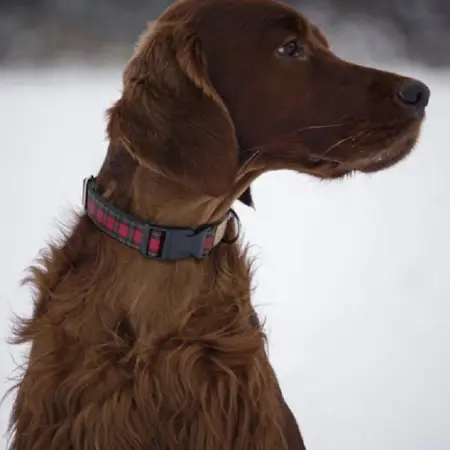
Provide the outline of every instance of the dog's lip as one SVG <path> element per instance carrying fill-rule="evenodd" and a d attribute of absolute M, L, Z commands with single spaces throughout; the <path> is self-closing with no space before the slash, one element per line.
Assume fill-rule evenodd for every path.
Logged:
<path fill-rule="evenodd" d="M 362 166 L 356 169 L 357 170 L 364 173 L 370 173 L 379 171 L 390 167 L 404 159 L 408 155 L 412 152 L 413 146 L 409 146 L 399 151 L 392 154 L 388 157 L 380 158 L 374 158 L 370 161 L 366 161 Z"/>
<path fill-rule="evenodd" d="M 328 170 L 345 173 L 359 171 L 357 172 L 369 173 L 378 171 L 389 167 L 403 159 L 412 150 L 409 146 L 406 148 L 396 152 L 388 151 L 380 152 L 380 153 L 352 161 L 344 161 L 324 155 L 310 155 L 308 159 L 311 164 L 313 169 L 319 169 L 322 167 Z"/>
<path fill-rule="evenodd" d="M 328 155 L 311 154 L 307 157 L 311 163 L 332 163 L 341 164 L 344 162 L 333 158 L 326 156 Z"/>
<path fill-rule="evenodd" d="M 323 155 L 319 155 L 311 154 L 308 158 L 309 162 L 314 166 L 319 166 L 325 164 L 325 165 L 337 168 L 338 167 L 345 163 L 342 161 Z"/>

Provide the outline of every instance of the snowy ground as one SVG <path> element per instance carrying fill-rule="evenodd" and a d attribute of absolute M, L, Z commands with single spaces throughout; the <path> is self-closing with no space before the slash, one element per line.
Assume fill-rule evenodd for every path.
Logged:
<path fill-rule="evenodd" d="M 245 227 L 245 235 L 259 258 L 255 304 L 266 317 L 270 336 L 271 357 L 288 400 L 300 422 L 309 450 L 448 450 L 450 446 L 450 261 L 450 150 L 448 142 L 450 91 L 450 73 L 437 74 L 416 68 L 405 69 L 431 84 L 432 100 L 421 143 L 410 158 L 388 172 L 328 183 L 286 172 L 267 175 L 255 184 L 256 212 L 237 206 Z M 119 93 L 120 68 L 95 70 L 74 68 L 0 73 L 1 172 L 0 273 L 1 322 L 0 329 L 2 343 L 8 336 L 12 311 L 28 315 L 31 304 L 29 290 L 18 287 L 25 268 L 50 236 L 56 233 L 56 218 L 63 218 L 74 205 L 78 207 L 82 178 L 96 171 L 104 155 L 104 111 Z M 20 359 L 19 349 L 0 344 L 0 376 L 5 379 L 14 369 L 13 358 Z M 4 434 L 10 405 L 10 400 L 1 407 L 0 434 Z"/>

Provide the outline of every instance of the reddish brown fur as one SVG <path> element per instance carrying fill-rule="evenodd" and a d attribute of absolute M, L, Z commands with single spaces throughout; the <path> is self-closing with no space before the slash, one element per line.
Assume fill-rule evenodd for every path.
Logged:
<path fill-rule="evenodd" d="M 16 331 L 16 342 L 32 344 L 28 363 L 19 384 L 10 423 L 13 431 L 10 450 L 231 450 L 299 450 L 305 448 L 293 415 L 285 403 L 266 353 L 265 334 L 250 301 L 251 270 L 245 252 L 236 244 L 219 246 L 203 261 L 161 262 L 142 258 L 138 252 L 106 236 L 83 214 L 61 243 L 52 246 L 28 279 L 36 289 L 35 311 L 30 319 L 21 321 Z M 124 73 L 123 95 L 109 110 L 108 134 L 111 142 L 97 181 L 104 196 L 118 207 L 141 218 L 168 226 L 195 226 L 219 219 L 238 197 L 250 204 L 250 183 L 265 171 L 288 168 L 324 178 L 338 177 L 355 170 L 379 170 L 393 164 L 408 154 L 417 138 L 422 117 L 393 100 L 402 76 L 349 64 L 332 54 L 322 33 L 294 10 L 271 0 L 184 0 L 173 5 L 162 15 L 151 32 L 144 35 Z M 307 45 L 306 57 L 293 61 L 277 56 L 274 50 L 292 36 Z M 228 237 L 235 233 L 233 224 L 228 224 Z"/>

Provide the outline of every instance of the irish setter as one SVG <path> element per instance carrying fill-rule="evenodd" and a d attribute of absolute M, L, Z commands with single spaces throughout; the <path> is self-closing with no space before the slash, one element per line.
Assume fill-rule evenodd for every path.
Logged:
<path fill-rule="evenodd" d="M 290 169 L 322 178 L 339 178 L 354 171 L 371 172 L 386 169 L 404 158 L 417 142 L 430 92 L 424 83 L 399 75 L 353 64 L 336 57 L 320 30 L 290 7 L 272 0 L 182 0 L 171 5 L 141 39 L 124 71 L 122 95 L 108 111 L 109 149 L 97 176 L 85 182 L 84 210 L 63 241 L 51 246 L 28 277 L 36 291 L 33 316 L 17 324 L 14 341 L 31 344 L 29 359 L 19 383 L 11 418 L 10 450 L 297 450 L 305 448 L 296 421 L 285 402 L 267 355 L 265 333 L 251 303 L 251 267 L 245 251 L 236 241 L 237 225 L 231 207 L 236 198 L 251 206 L 250 183 L 269 170 Z"/>

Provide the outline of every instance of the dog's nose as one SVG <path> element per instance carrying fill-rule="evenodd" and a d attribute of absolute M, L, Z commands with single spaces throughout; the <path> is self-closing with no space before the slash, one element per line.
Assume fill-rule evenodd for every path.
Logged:
<path fill-rule="evenodd" d="M 430 95 L 430 90 L 427 85 L 419 81 L 415 80 L 408 80 L 402 84 L 398 92 L 397 91 L 397 96 L 401 103 L 405 105 L 413 108 L 422 113 L 428 104 Z"/>

